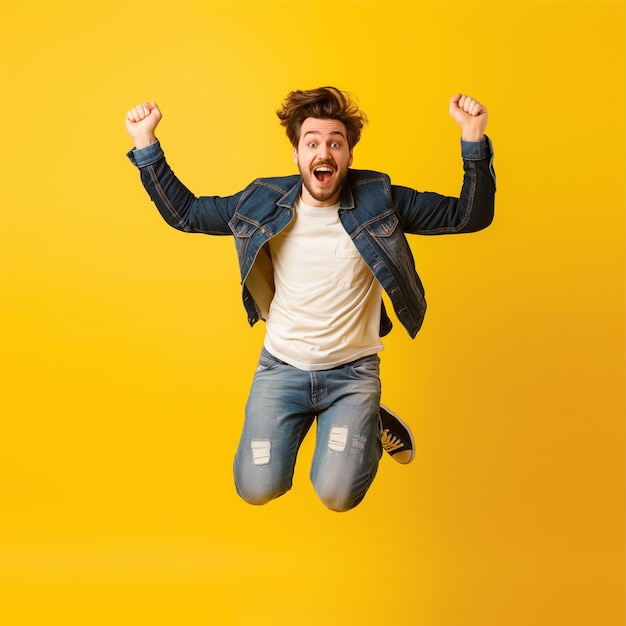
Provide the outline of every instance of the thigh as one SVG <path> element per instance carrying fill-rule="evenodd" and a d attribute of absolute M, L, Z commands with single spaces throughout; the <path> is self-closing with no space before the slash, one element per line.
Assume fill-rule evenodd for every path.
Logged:
<path fill-rule="evenodd" d="M 276 359 L 263 350 L 254 377 L 247 404 L 244 424 L 235 460 L 235 480 L 239 493 L 247 500 L 268 501 L 290 489 L 298 450 L 314 419 L 306 373 L 296 369 Z"/>
<path fill-rule="evenodd" d="M 311 472 L 311 478 L 317 493 L 327 506 L 336 510 L 346 510 L 358 504 L 364 496 L 376 475 L 381 453 L 379 418 L 380 396 L 379 357 L 375 355 L 361 359 L 344 367 L 328 371 L 326 384 L 327 404 L 319 413 L 318 418 L 316 447 Z"/>

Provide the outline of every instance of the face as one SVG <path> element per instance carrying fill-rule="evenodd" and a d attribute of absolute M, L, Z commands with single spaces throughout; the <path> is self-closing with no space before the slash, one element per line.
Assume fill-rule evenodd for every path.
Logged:
<path fill-rule="evenodd" d="M 294 151 L 294 161 L 298 166 L 303 182 L 302 198 L 305 203 L 314 206 L 332 206 L 339 201 L 342 186 L 352 162 L 352 152 L 348 145 L 345 126 L 341 121 L 329 119 L 307 118 L 302 125 L 298 146 Z"/>

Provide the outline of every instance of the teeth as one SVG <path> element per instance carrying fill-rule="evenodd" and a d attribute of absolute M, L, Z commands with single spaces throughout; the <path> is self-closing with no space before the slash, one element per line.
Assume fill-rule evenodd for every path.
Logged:
<path fill-rule="evenodd" d="M 321 166 L 317 168 L 314 170 L 317 172 L 332 172 L 332 169 L 329 167 L 325 166 Z"/>

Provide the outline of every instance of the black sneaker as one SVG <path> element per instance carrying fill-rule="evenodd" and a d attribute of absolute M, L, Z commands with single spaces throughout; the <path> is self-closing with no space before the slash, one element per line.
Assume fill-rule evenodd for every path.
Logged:
<path fill-rule="evenodd" d="M 395 414 L 385 406 L 381 404 L 380 410 L 381 428 L 381 443 L 383 448 L 393 459 L 402 464 L 408 464 L 413 460 L 415 452 L 413 436 L 409 427 Z"/>

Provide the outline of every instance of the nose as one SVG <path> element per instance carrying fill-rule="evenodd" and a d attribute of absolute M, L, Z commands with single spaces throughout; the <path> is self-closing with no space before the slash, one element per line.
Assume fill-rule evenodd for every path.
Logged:
<path fill-rule="evenodd" d="M 325 160 L 329 159 L 330 153 L 329 146 L 325 144 L 321 144 L 319 147 L 318 155 L 320 159 Z"/>

